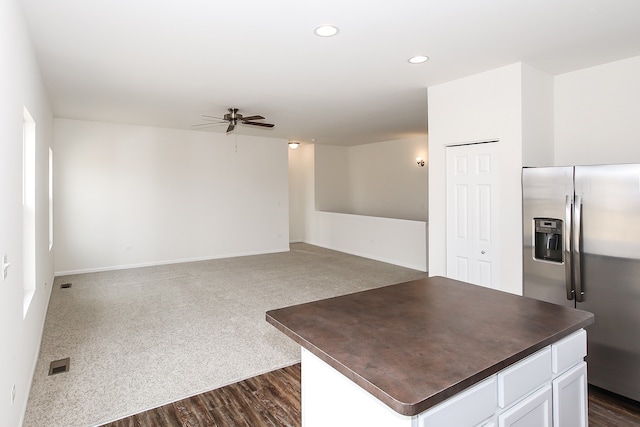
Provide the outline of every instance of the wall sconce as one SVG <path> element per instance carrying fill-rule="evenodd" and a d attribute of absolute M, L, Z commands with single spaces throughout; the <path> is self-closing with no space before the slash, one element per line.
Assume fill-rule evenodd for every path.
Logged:
<path fill-rule="evenodd" d="M 421 157 L 417 157 L 416 160 L 417 164 L 419 167 L 423 167 L 425 166 L 425 162 Z"/>
<path fill-rule="evenodd" d="M 294 141 L 290 141 L 288 144 L 289 148 L 293 150 L 297 149 L 299 146 L 300 145 L 299 142 Z"/>

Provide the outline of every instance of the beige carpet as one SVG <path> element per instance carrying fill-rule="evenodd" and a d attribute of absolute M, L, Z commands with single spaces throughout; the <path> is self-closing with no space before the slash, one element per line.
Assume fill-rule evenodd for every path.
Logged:
<path fill-rule="evenodd" d="M 291 252 L 58 277 L 55 281 L 47 316 L 41 349 L 24 422 L 25 427 L 77 427 L 94 426 L 298 362 L 300 358 L 299 347 L 265 321 L 265 312 L 272 309 L 425 277 L 425 273 L 303 244 L 292 244 Z M 49 362 L 67 357 L 71 357 L 70 372 L 48 376 Z M 60 283 L 72 283 L 71 289 L 60 289 Z"/>

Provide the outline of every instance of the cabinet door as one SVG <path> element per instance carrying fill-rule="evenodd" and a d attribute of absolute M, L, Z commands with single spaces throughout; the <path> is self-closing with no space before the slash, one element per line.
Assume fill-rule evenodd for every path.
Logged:
<path fill-rule="evenodd" d="M 552 427 L 552 392 L 551 385 L 546 385 L 536 392 L 526 398 L 498 416 L 498 427 Z"/>
<path fill-rule="evenodd" d="M 553 381 L 553 414 L 554 426 L 561 427 L 588 427 L 588 408 L 587 371 L 585 362 L 581 362 L 573 368 Z"/>

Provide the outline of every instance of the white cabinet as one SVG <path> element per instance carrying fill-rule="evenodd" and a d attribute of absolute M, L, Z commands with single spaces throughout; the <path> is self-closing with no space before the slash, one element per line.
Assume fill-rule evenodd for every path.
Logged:
<path fill-rule="evenodd" d="M 302 427 L 349 426 L 390 427 L 588 427 L 587 408 L 587 375 L 586 364 L 583 360 L 586 353 L 586 333 L 581 330 L 535 353 L 423 412 L 413 416 L 406 416 L 398 413 L 307 350 L 302 349 Z"/>
<path fill-rule="evenodd" d="M 588 398 L 587 371 L 586 362 L 582 362 L 553 380 L 553 414 L 554 426 L 561 427 L 588 427 L 588 408 L 587 404 Z"/>
<path fill-rule="evenodd" d="M 583 360 L 586 355 L 586 331 L 580 330 L 497 374 L 498 382 L 498 405 L 506 410 L 498 414 L 497 421 L 498 427 L 541 427 L 545 426 L 564 427 L 588 427 L 588 400 L 586 364 Z"/>
<path fill-rule="evenodd" d="M 498 427 L 552 427 L 552 389 L 550 385 L 546 385 L 534 393 L 513 406 L 503 413 L 498 416 Z"/>
<path fill-rule="evenodd" d="M 555 427 L 588 427 L 588 402 L 587 367 L 583 360 L 587 353 L 587 342 L 586 331 L 580 330 L 552 345 L 552 367 L 554 376 L 553 383 L 553 418 Z"/>

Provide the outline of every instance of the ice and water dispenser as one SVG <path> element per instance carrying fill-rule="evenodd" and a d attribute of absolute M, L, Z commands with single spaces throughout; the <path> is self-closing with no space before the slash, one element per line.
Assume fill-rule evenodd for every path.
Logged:
<path fill-rule="evenodd" d="M 559 263 L 563 263 L 563 241 L 564 237 L 563 232 L 563 221 L 559 219 L 545 218 L 534 218 L 534 259 Z"/>

